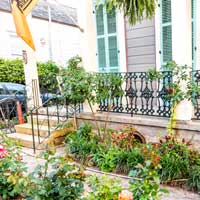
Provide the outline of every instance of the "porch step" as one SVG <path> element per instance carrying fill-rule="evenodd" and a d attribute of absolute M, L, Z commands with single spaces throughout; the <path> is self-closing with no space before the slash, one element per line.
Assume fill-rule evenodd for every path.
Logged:
<path fill-rule="evenodd" d="M 23 124 L 17 125 L 15 127 L 16 132 L 20 134 L 32 135 L 32 125 L 28 123 Z M 40 125 L 39 126 L 39 133 L 41 137 L 45 137 L 48 136 L 48 126 Z M 36 124 L 34 124 L 34 131 L 35 137 L 38 133 L 38 128 Z M 56 128 L 52 127 L 51 127 L 50 131 L 54 130 Z"/>
<path fill-rule="evenodd" d="M 37 123 L 41 125 L 48 126 L 49 123 L 50 125 L 51 126 L 56 127 L 59 123 L 63 123 L 68 119 L 64 118 L 59 118 L 59 119 L 58 121 L 58 117 L 52 116 L 51 115 L 48 120 L 48 117 L 45 115 L 38 115 L 38 119 L 36 115 L 33 115 L 33 123 L 36 124 L 37 124 Z M 28 123 L 31 124 L 31 116 L 28 116 Z"/>
<path fill-rule="evenodd" d="M 13 134 L 8 134 L 8 137 L 12 140 L 16 141 L 20 145 L 24 147 L 31 148 L 33 148 L 33 140 L 32 135 L 30 135 L 19 133 L 11 133 Z M 38 137 L 35 137 L 35 143 L 36 149 L 40 150 L 44 150 L 46 147 L 45 142 L 44 142 L 41 144 L 39 144 Z M 45 139 L 43 138 L 41 138 L 41 141 L 45 141 Z"/>

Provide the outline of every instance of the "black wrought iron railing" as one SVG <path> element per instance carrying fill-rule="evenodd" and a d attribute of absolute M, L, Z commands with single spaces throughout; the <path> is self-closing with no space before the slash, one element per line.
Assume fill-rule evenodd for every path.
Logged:
<path fill-rule="evenodd" d="M 171 113 L 171 101 L 167 97 L 169 93 L 169 86 L 172 81 L 172 73 L 168 71 L 163 71 L 161 77 L 153 81 L 149 76 L 147 72 L 137 72 L 117 73 L 113 73 L 117 76 L 120 77 L 122 81 L 121 88 L 123 90 L 123 94 L 114 98 L 110 107 L 108 106 L 109 99 L 104 99 L 100 101 L 99 107 L 99 111 L 105 112 L 109 111 L 117 113 L 126 113 L 132 115 L 130 116 L 137 115 L 144 115 L 164 117 L 169 117 Z M 103 88 L 106 83 L 106 76 L 110 76 L 109 72 L 100 74 L 105 82 L 101 84 Z"/>
<path fill-rule="evenodd" d="M 25 116 L 27 112 L 27 103 L 26 101 L 27 99 L 25 91 L 23 94 L 16 92 L 17 93 L 6 95 L 4 95 L 4 98 L 0 99 L 0 130 L 7 133 L 14 133 L 15 131 L 15 125 L 19 123 L 19 117 L 18 115 L 19 109 L 21 110 L 22 114 L 25 118 Z M 16 107 L 19 106 L 20 108 L 18 108 Z"/>
<path fill-rule="evenodd" d="M 30 112 L 31 124 L 32 128 L 33 148 L 35 153 L 37 146 L 43 143 L 52 133 L 52 132 L 56 130 L 59 124 L 61 125 L 65 123 L 68 119 L 73 117 L 75 112 L 76 113 L 80 113 L 83 109 L 83 105 L 82 104 L 74 105 L 69 104 L 67 100 L 59 94 L 54 94 L 54 96 L 50 96 L 49 99 L 40 106 L 31 110 Z M 44 126 L 47 128 L 47 134 L 42 134 Z M 51 122 L 52 120 L 54 121 L 54 125 L 53 126 Z"/>

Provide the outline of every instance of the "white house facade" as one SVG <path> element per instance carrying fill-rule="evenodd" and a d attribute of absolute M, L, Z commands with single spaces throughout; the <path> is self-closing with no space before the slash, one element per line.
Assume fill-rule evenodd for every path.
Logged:
<path fill-rule="evenodd" d="M 43 0 L 41 0 L 33 10 L 32 15 L 28 20 L 29 22 L 29 26 L 31 30 L 36 48 L 36 55 L 37 61 L 46 62 L 44 61 L 52 60 L 61 66 L 64 66 L 69 58 L 78 54 L 81 54 L 81 48 L 80 44 L 82 31 L 81 33 L 77 20 L 77 9 L 69 7 L 52 1 L 52 3 L 48 3 Z M 22 51 L 24 43 L 16 34 L 13 18 L 10 12 L 10 7 L 9 0 L 0 0 L 0 57 L 5 58 L 22 58 Z"/>
<path fill-rule="evenodd" d="M 81 15 L 89 16 L 82 27 L 90 30 L 90 37 L 84 38 L 88 41 L 90 46 L 89 50 L 90 54 L 89 58 L 94 61 L 92 69 L 101 72 L 111 72 L 128 71 L 139 72 L 146 71 L 152 68 L 162 69 L 162 66 L 168 61 L 175 60 L 178 64 L 191 66 L 196 70 L 200 65 L 200 1 L 196 0 L 159 0 L 156 9 L 155 14 L 151 20 L 147 20 L 145 19 L 133 26 L 129 24 L 128 20 L 124 17 L 122 12 L 113 10 L 108 14 L 104 6 L 99 5 L 97 9 L 96 2 L 100 1 L 88 0 L 90 1 L 83 0 L 85 13 Z"/>

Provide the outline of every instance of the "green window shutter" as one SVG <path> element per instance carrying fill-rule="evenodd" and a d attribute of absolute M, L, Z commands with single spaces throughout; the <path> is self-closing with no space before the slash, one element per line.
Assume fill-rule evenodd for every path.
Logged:
<path fill-rule="evenodd" d="M 113 9 L 108 13 L 107 14 L 107 29 L 109 34 L 112 33 L 116 33 L 116 14 L 115 9 Z"/>
<path fill-rule="evenodd" d="M 100 70 L 102 71 L 104 67 L 105 68 L 106 66 L 106 59 L 105 44 L 105 40 L 104 38 L 100 38 L 97 40 L 98 44 L 98 61 Z"/>
<path fill-rule="evenodd" d="M 163 65 L 167 62 L 172 60 L 172 31 L 171 14 L 171 0 L 161 0 L 160 9 L 161 7 L 161 65 Z"/>
<path fill-rule="evenodd" d="M 104 18 L 103 5 L 99 5 L 98 9 L 97 7 L 96 18 L 96 23 L 97 31 L 97 35 L 104 35 Z"/>
<path fill-rule="evenodd" d="M 191 9 L 192 17 L 192 68 L 195 69 L 196 67 L 196 0 L 191 0 L 191 5 L 192 11 Z"/>
<path fill-rule="evenodd" d="M 115 72 L 119 71 L 118 50 L 118 41 L 117 32 L 116 13 L 115 9 L 112 10 L 108 13 L 103 5 L 99 5 L 97 9 L 96 10 L 96 16 L 97 46 L 97 58 L 99 71 L 114 72 Z"/>
<path fill-rule="evenodd" d="M 118 56 L 117 41 L 117 37 L 115 36 L 111 36 L 108 38 L 109 46 L 108 44 L 109 48 L 109 60 L 110 66 L 111 68 L 116 67 L 118 67 Z"/>

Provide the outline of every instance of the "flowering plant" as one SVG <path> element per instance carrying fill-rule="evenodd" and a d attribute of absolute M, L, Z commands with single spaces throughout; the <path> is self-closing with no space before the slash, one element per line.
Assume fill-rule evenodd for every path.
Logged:
<path fill-rule="evenodd" d="M 131 192 L 127 190 L 123 190 L 119 195 L 119 196 L 118 200 L 133 200 L 133 196 Z"/>
<path fill-rule="evenodd" d="M 0 186 L 0 199 L 14 199 L 19 197 L 19 196 L 23 195 L 25 186 L 27 185 L 28 178 L 26 177 L 25 176 L 26 168 L 24 163 L 22 162 L 19 148 L 8 138 L 6 134 L 0 134 Z"/>
<path fill-rule="evenodd" d="M 7 151 L 5 147 L 5 145 L 0 145 L 0 159 L 1 159 L 7 156 Z"/>

